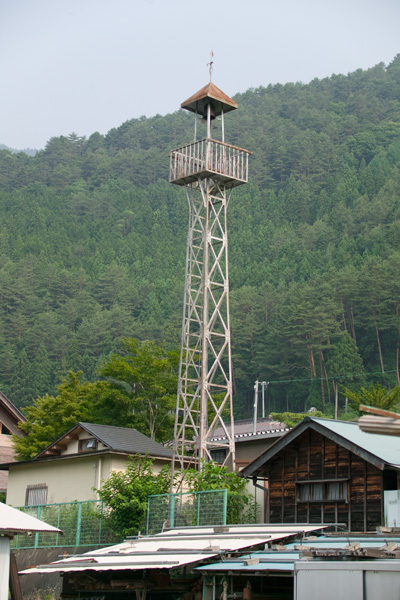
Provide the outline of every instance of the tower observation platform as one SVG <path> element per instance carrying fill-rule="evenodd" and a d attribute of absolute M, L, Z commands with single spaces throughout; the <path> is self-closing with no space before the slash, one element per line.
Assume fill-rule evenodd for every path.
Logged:
<path fill-rule="evenodd" d="M 190 98 L 181 104 L 181 107 L 203 117 L 204 122 L 208 122 L 207 137 L 174 150 L 170 154 L 170 182 L 179 185 L 184 186 L 203 179 L 210 178 L 223 183 L 226 188 L 231 188 L 246 183 L 248 179 L 248 159 L 251 152 L 236 146 L 211 138 L 211 123 L 216 117 L 221 117 L 222 123 L 222 137 L 224 138 L 224 114 L 237 108 L 237 104 L 211 82 Z"/>
<path fill-rule="evenodd" d="M 246 183 L 248 179 L 248 159 L 250 152 L 241 148 L 212 139 L 206 138 L 172 151 L 170 155 L 170 182 L 179 185 L 183 186 L 199 180 L 199 179 L 212 178 L 224 183 L 225 187 L 230 188 Z"/>

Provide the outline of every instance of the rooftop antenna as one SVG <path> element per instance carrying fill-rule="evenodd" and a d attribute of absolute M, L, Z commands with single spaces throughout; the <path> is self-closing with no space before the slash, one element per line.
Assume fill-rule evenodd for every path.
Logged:
<path fill-rule="evenodd" d="M 171 492 L 177 472 L 192 467 L 201 471 L 204 463 L 212 460 L 217 454 L 223 465 L 235 471 L 235 452 L 232 389 L 231 341 L 229 307 L 227 211 L 232 189 L 247 182 L 250 151 L 225 143 L 223 127 L 221 131 L 222 140 L 211 139 L 211 121 L 237 108 L 237 103 L 220 90 L 212 81 L 213 52 L 211 50 L 209 66 L 210 82 L 180 105 L 182 108 L 202 117 L 207 120 L 207 136 L 170 152 L 170 182 L 185 188 L 189 207 L 189 225 L 187 245 L 183 319 L 177 400 L 175 419 Z M 223 432 L 216 438 L 214 433 L 217 428 Z M 183 483 L 181 478 L 178 489 Z"/>

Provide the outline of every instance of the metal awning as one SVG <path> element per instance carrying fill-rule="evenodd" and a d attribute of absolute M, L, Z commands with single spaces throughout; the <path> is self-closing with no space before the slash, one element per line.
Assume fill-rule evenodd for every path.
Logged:
<path fill-rule="evenodd" d="M 67 559 L 25 570 L 20 572 L 20 574 L 42 573 L 58 572 L 62 573 L 84 571 L 107 571 L 157 569 L 171 569 L 215 557 L 218 553 L 190 553 L 188 552 L 179 554 L 170 552 L 168 553 L 149 553 L 145 555 L 132 557 L 132 556 L 123 557 L 119 556 L 99 556 L 95 558 L 91 555 L 86 558 L 82 557 Z"/>
<path fill-rule="evenodd" d="M 63 533 L 61 530 L 42 521 L 26 513 L 0 502 L 0 534 L 11 535 L 27 532 L 38 532 Z"/>

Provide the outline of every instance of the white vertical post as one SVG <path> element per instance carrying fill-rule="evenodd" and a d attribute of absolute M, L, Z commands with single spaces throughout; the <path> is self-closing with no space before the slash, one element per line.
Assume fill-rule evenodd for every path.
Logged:
<path fill-rule="evenodd" d="M 262 391 L 262 418 L 265 418 L 265 388 L 267 384 L 264 380 L 262 383 L 261 381 Z"/>
<path fill-rule="evenodd" d="M 10 567 L 10 539 L 6 536 L 2 536 L 0 539 L 0 600 L 8 600 L 9 577 Z"/>
<path fill-rule="evenodd" d="M 254 396 L 253 417 L 253 434 L 257 433 L 256 432 L 257 417 L 258 399 L 258 390 L 259 382 L 257 379 L 254 386 L 255 393 Z"/>

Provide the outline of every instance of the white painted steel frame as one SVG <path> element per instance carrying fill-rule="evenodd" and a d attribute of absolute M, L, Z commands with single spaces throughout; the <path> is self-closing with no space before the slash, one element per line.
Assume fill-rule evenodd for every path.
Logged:
<path fill-rule="evenodd" d="M 180 366 L 174 439 L 174 470 L 187 468 L 189 464 L 201 470 L 202 461 L 211 461 L 211 449 L 223 447 L 227 449 L 224 463 L 234 470 L 235 458 L 232 395 L 231 347 L 230 334 L 228 260 L 227 209 L 231 192 L 218 178 L 199 179 L 195 182 L 185 186 L 189 207 L 189 227 L 187 248 L 186 271 Z M 223 442 L 211 442 L 216 427 L 222 427 L 226 437 Z"/>

